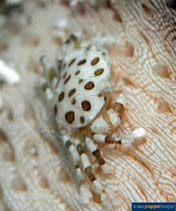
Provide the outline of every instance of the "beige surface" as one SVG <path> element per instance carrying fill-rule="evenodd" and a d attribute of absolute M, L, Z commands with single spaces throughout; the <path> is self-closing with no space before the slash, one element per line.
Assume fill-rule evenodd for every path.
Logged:
<path fill-rule="evenodd" d="M 165 7 L 163 3 L 158 4 L 157 1 L 152 1 L 154 6 L 145 0 L 145 5 L 141 3 L 131 4 L 124 1 L 113 1 L 118 3 L 113 5 L 113 9 L 104 8 L 94 11 L 88 7 L 84 15 L 75 10 L 71 12 L 69 8 L 60 5 L 57 0 L 43 8 L 35 5 L 37 1 L 26 1 L 25 6 L 26 15 L 30 20 L 28 26 L 21 22 L 22 27 L 15 34 L 13 29 L 14 24 L 2 29 L 0 42 L 8 45 L 8 49 L 0 51 L 0 58 L 17 69 L 22 77 L 20 83 L 12 86 L 6 85 L 0 89 L 0 96 L 3 100 L 3 111 L 0 115 L 0 210 L 25 211 L 65 210 L 76 211 L 95 211 L 104 209 L 100 205 L 93 202 L 86 206 L 79 207 L 77 188 L 63 169 L 68 165 L 62 153 L 62 149 L 54 145 L 56 138 L 53 134 L 51 124 L 48 123 L 48 114 L 42 105 L 35 101 L 35 93 L 34 86 L 39 75 L 38 60 L 41 55 L 46 54 L 53 60 L 58 43 L 61 43 L 61 39 L 55 37 L 59 30 L 54 27 L 57 21 L 65 19 L 68 25 L 64 32 L 65 38 L 71 33 L 77 32 L 82 33 L 84 38 L 89 38 L 104 33 L 113 35 L 117 40 L 118 46 L 110 48 L 116 73 L 124 82 L 124 92 L 127 99 L 127 103 L 123 123 L 124 128 L 144 127 L 147 131 L 147 138 L 140 145 L 134 146 L 128 151 L 123 151 L 118 148 L 112 149 L 106 145 L 103 149 L 104 155 L 112 173 L 109 177 L 100 176 L 106 188 L 114 192 L 114 210 L 130 210 L 131 201 L 176 201 L 176 75 L 175 71 L 176 61 L 176 34 L 174 12 Z M 32 108 L 32 104 L 35 111 L 41 119 L 36 120 Z M 45 133 L 45 138 L 40 135 Z"/>

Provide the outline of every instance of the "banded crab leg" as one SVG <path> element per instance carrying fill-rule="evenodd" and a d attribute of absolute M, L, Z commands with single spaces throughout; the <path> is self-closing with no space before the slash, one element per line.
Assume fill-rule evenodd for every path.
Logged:
<path fill-rule="evenodd" d="M 66 135 L 63 135 L 62 142 L 63 140 L 63 143 L 70 154 L 72 158 L 74 165 L 75 170 L 77 178 L 79 179 L 80 189 L 80 202 L 84 204 L 89 203 L 90 200 L 93 196 L 90 190 L 91 186 L 92 185 L 89 186 L 90 183 L 97 185 L 96 179 L 91 167 L 91 163 L 86 153 L 85 154 L 85 150 L 84 146 L 81 145 L 79 140 L 77 139 L 71 139 L 70 136 Z M 88 178 L 88 184 L 86 181 Z"/>
<path fill-rule="evenodd" d="M 91 138 L 87 137 L 85 139 L 85 143 L 87 148 L 91 154 L 95 157 L 97 162 L 98 162 L 98 166 L 100 166 L 100 167 L 105 174 L 108 174 L 109 172 L 109 168 L 107 166 L 105 161 L 99 148 L 98 147 L 97 143 L 96 145 L 95 143 Z"/>
<path fill-rule="evenodd" d="M 101 186 L 97 180 L 95 174 L 94 174 L 91 161 L 86 153 L 86 146 L 82 146 L 84 145 L 80 143 L 82 142 L 77 142 L 76 145 L 77 148 L 80 156 L 82 168 L 89 181 L 91 185 L 91 187 L 95 192 L 99 193 L 101 188 Z"/>
<path fill-rule="evenodd" d="M 127 147 L 131 146 L 135 141 L 140 141 L 145 138 L 146 134 L 146 132 L 144 128 L 138 128 L 135 130 L 130 134 L 126 134 L 118 135 L 114 134 L 109 136 L 104 134 L 94 134 L 93 137 L 94 140 L 99 143 L 110 143 L 108 144 L 116 143 L 121 144 Z"/>
<path fill-rule="evenodd" d="M 88 178 L 88 184 L 91 186 L 88 186 L 84 184 L 81 186 L 80 191 L 81 192 L 85 195 L 84 193 L 85 191 L 85 194 L 88 189 L 89 188 L 100 197 L 100 201 L 102 202 L 103 206 L 107 208 L 107 210 L 112 210 L 111 203 L 109 199 L 107 198 L 105 189 L 104 188 L 101 183 L 97 180 L 94 174 L 92 166 L 93 165 L 86 154 L 83 155 L 85 155 L 84 159 L 82 156 L 82 164 L 84 171 Z M 86 137 L 84 141 L 77 144 L 78 151 L 81 153 L 84 153 L 84 150 L 88 149 L 89 151 L 89 152 L 93 153 L 99 163 L 100 167 L 104 166 L 105 162 L 96 144 L 94 144 L 93 140 L 87 137 Z M 86 164 L 83 165 L 84 161 Z M 85 162 L 84 160 L 85 158 Z M 84 144 L 86 145 L 83 145 Z"/>
<path fill-rule="evenodd" d="M 97 180 L 92 168 L 92 164 L 90 160 L 85 151 L 86 151 L 86 149 L 84 145 L 77 139 L 72 139 L 72 141 L 71 141 L 69 136 L 68 135 L 64 135 L 63 140 L 63 142 L 66 147 L 71 155 L 72 155 L 73 161 L 75 165 L 75 170 L 77 174 L 80 178 L 80 202 L 84 204 L 90 202 L 90 199 L 93 197 L 92 192 L 92 191 L 97 194 L 99 195 L 101 200 L 104 198 L 105 191 L 104 189 L 98 180 Z M 86 183 L 86 179 L 87 178 L 88 181 Z M 85 178 L 84 175 L 87 177 Z"/>
<path fill-rule="evenodd" d="M 42 76 L 39 82 L 40 90 L 41 94 L 45 96 L 44 97 L 50 106 L 53 107 L 53 96 L 54 98 L 53 91 L 53 87 L 56 82 L 56 76 L 54 68 L 52 64 L 47 58 L 47 57 L 44 56 L 40 58 L 40 62 L 42 67 Z"/>
<path fill-rule="evenodd" d="M 56 70 L 57 68 L 58 67 L 54 67 L 54 66 L 49 59 L 45 56 L 44 56 L 40 58 L 40 62 L 42 66 L 43 70 L 42 75 L 43 77 L 46 81 L 49 86 L 50 89 L 53 90 L 55 88 L 58 81 L 58 72 L 60 72 Z"/>
<path fill-rule="evenodd" d="M 108 130 L 109 125 L 112 125 L 112 128 L 114 128 L 113 132 L 109 133 L 99 132 L 95 132 L 93 136 L 92 137 L 95 142 L 102 143 L 116 143 L 121 144 L 128 147 L 136 141 L 140 141 L 141 140 L 146 136 L 146 132 L 144 128 L 138 128 L 132 132 L 128 134 L 123 134 L 117 135 L 119 134 L 115 133 L 116 128 L 118 128 L 122 120 L 122 116 L 124 111 L 125 104 L 125 100 L 124 95 L 120 94 L 115 100 L 114 103 L 113 108 L 110 109 L 105 113 L 106 115 L 104 119 L 100 118 L 99 117 L 99 121 L 94 121 L 93 125 L 91 126 L 97 127 L 99 127 L 100 122 L 103 126 L 103 124 L 108 125 L 103 127 Z M 92 129 L 94 127 L 90 128 Z"/>
<path fill-rule="evenodd" d="M 71 139 L 69 135 L 63 135 L 61 139 L 65 147 L 68 151 L 71 156 L 75 170 L 77 178 L 78 178 L 80 184 L 85 179 L 80 165 L 80 161 L 81 161 L 79 153 L 76 146 L 75 147 L 74 141 L 76 140 Z"/>

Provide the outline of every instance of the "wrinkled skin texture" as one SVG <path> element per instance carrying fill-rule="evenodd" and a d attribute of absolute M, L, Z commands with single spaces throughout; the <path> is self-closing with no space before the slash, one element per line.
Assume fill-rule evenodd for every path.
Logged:
<path fill-rule="evenodd" d="M 111 50 L 112 58 L 115 58 L 114 67 L 114 73 L 124 81 L 123 87 L 127 100 L 127 105 L 123 119 L 122 132 L 141 126 L 147 130 L 147 138 L 141 143 L 126 151 L 117 147 L 113 149 L 106 146 L 102 148 L 106 160 L 111 170 L 111 175 L 106 178 L 100 175 L 105 186 L 113 191 L 114 205 L 114 210 L 130 210 L 131 201 L 176 201 L 175 192 L 175 181 L 176 117 L 176 74 L 174 69 L 176 60 L 175 43 L 175 11 L 167 8 L 163 1 L 146 1 L 142 5 L 140 1 L 136 4 L 119 1 L 113 4 L 113 8 L 100 8 L 96 11 L 88 7 L 84 14 L 72 13 L 70 8 L 64 7 L 57 3 L 50 4 L 45 9 L 37 8 L 33 1 L 28 1 L 25 6 L 29 13 L 33 14 L 33 21 L 30 26 L 23 28 L 22 32 L 10 40 L 10 48 L 0 52 L 2 57 L 7 60 L 11 57 L 11 63 L 18 65 L 22 80 L 17 86 L 5 86 L 0 90 L 3 101 L 4 107 L 0 114 L 0 157 L 0 210 L 22 211 L 27 210 L 81 210 L 85 211 L 92 210 L 102 210 L 101 204 L 92 202 L 86 206 L 81 207 L 78 200 L 78 195 L 76 191 L 74 176 L 67 174 L 63 169 L 70 168 L 68 160 L 64 159 L 62 148 L 57 145 L 57 138 L 53 124 L 50 122 L 49 113 L 35 97 L 34 85 L 38 78 L 38 58 L 46 51 L 52 60 L 54 57 L 56 48 L 63 40 L 55 36 L 52 41 L 51 29 L 56 19 L 68 19 L 68 25 L 64 35 L 68 37 L 69 33 L 79 30 L 83 31 L 83 35 L 87 40 L 105 32 L 111 34 L 117 39 L 118 47 L 112 45 Z M 4 28 L 3 33 L 7 33 Z M 8 34 L 9 38 L 13 35 Z M 47 17 L 47 21 L 43 21 Z"/>

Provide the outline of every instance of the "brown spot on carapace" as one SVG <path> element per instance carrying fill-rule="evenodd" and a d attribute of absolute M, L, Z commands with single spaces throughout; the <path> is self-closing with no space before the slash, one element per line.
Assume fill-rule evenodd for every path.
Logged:
<path fill-rule="evenodd" d="M 86 100 L 81 103 L 83 111 L 84 110 L 85 111 L 89 111 L 91 109 L 91 105 L 89 101 Z"/>
<path fill-rule="evenodd" d="M 64 80 L 67 75 L 67 73 L 66 71 L 63 75 L 63 78 Z"/>
<path fill-rule="evenodd" d="M 65 84 L 70 80 L 71 76 L 70 74 L 65 80 L 64 83 Z"/>
<path fill-rule="evenodd" d="M 83 81 L 83 79 L 79 79 L 78 83 L 81 84 Z"/>
<path fill-rule="evenodd" d="M 55 105 L 54 108 L 54 114 L 57 115 L 57 105 Z"/>
<path fill-rule="evenodd" d="M 58 101 L 61 102 L 64 98 L 65 95 L 63 91 L 62 91 L 58 97 Z"/>
<path fill-rule="evenodd" d="M 91 81 L 89 81 L 89 82 L 85 84 L 84 88 L 87 90 L 90 90 L 94 88 L 95 84 Z"/>
<path fill-rule="evenodd" d="M 86 59 L 82 59 L 84 60 L 80 60 L 77 65 L 80 65 L 78 66 L 85 64 L 86 63 Z"/>
<path fill-rule="evenodd" d="M 68 66 L 70 66 L 74 63 L 76 59 L 75 58 L 71 60 Z"/>
<path fill-rule="evenodd" d="M 69 98 L 70 97 L 76 92 L 76 89 L 74 88 L 70 90 L 68 94 Z"/>
<path fill-rule="evenodd" d="M 79 70 L 75 72 L 75 75 L 78 75 L 80 72 L 80 70 Z"/>
<path fill-rule="evenodd" d="M 76 102 L 75 98 L 74 97 L 71 102 L 73 106 Z"/>
<path fill-rule="evenodd" d="M 97 69 L 95 72 L 96 77 L 97 76 L 101 75 L 104 71 L 104 69 L 103 68 L 99 68 L 101 69 Z"/>
<path fill-rule="evenodd" d="M 96 65 L 99 61 L 100 60 L 99 57 L 95 57 L 91 62 L 91 65 Z"/>
<path fill-rule="evenodd" d="M 66 113 L 65 116 L 66 121 L 70 124 L 74 121 L 75 115 L 73 111 L 70 111 Z"/>
<path fill-rule="evenodd" d="M 83 116 L 80 117 L 80 121 L 83 125 L 85 121 L 85 120 Z"/>
<path fill-rule="evenodd" d="M 154 66 L 153 71 L 153 72 L 162 78 L 167 79 L 171 78 L 170 77 L 170 74 L 168 66 L 164 64 L 158 64 Z"/>

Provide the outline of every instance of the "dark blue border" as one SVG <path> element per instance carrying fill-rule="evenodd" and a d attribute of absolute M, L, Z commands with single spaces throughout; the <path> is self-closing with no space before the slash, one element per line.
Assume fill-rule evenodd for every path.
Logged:
<path fill-rule="evenodd" d="M 176 202 L 160 202 L 162 203 L 156 202 L 157 203 L 153 202 L 135 202 L 133 203 L 132 204 L 132 211 L 152 211 L 150 210 L 157 211 L 176 211 Z"/>

